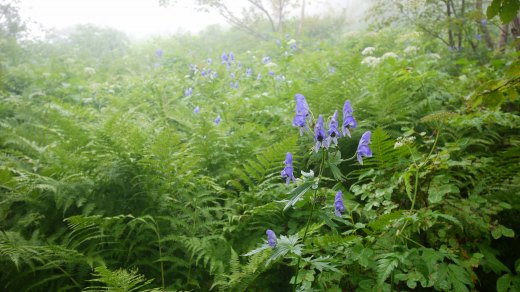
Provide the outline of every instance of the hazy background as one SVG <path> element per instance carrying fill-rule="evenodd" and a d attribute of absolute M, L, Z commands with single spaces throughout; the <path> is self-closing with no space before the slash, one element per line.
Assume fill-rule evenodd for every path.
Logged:
<path fill-rule="evenodd" d="M 52 29 L 61 30 L 79 24 L 91 23 L 100 26 L 108 26 L 122 31 L 135 38 L 141 38 L 156 35 L 166 35 L 181 32 L 197 33 L 209 25 L 218 24 L 224 27 L 228 26 L 224 18 L 214 11 L 208 12 L 198 12 L 193 1 L 180 1 L 167 7 L 160 6 L 158 0 L 22 0 L 20 3 L 22 16 L 33 21 L 29 25 L 32 35 L 42 35 L 45 30 Z M 321 13 L 332 14 L 346 11 L 351 19 L 360 18 L 368 1 L 358 0 L 318 0 L 314 1 L 307 1 L 305 15 L 315 15 Z M 238 12 L 247 4 L 245 0 L 228 0 L 232 9 Z M 295 15 L 300 11 L 294 11 Z"/>

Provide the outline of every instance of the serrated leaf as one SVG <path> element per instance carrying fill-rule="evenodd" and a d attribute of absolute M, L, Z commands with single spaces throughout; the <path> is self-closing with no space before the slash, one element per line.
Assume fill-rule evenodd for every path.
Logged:
<path fill-rule="evenodd" d="M 306 182 L 294 189 L 291 193 L 293 196 L 287 203 L 283 209 L 284 211 L 291 207 L 298 202 L 305 193 L 310 189 L 313 184 L 313 182 Z"/>
<path fill-rule="evenodd" d="M 509 274 L 505 274 L 498 279 L 496 285 L 497 292 L 508 292 L 511 282 L 511 275 Z"/>
<path fill-rule="evenodd" d="M 428 191 L 428 201 L 433 204 L 441 202 L 444 196 L 449 193 L 460 193 L 458 187 L 453 184 L 449 183 L 449 178 L 443 175 L 438 175 L 433 178 Z"/>

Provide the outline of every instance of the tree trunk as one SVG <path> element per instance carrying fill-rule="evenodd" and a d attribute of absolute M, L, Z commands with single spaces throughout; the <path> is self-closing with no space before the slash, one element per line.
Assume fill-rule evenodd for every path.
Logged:
<path fill-rule="evenodd" d="M 506 48 L 507 40 L 509 32 L 509 24 L 503 24 L 501 27 L 501 34 L 499 39 L 498 48 L 499 52 L 504 53 Z"/>
<path fill-rule="evenodd" d="M 485 41 L 488 49 L 492 50 L 494 46 L 489 30 L 487 26 L 487 23 L 482 23 L 482 20 L 477 20 L 477 24 L 480 29 L 481 35 L 483 35 Z M 477 0 L 476 3 L 476 9 L 479 13 L 481 15 L 485 15 L 483 11 L 482 4 L 482 0 Z"/>
<path fill-rule="evenodd" d="M 300 37 L 303 31 L 303 27 L 305 15 L 305 0 L 302 0 L 302 4 L 300 17 L 300 21 L 298 29 L 298 37 Z"/>
<path fill-rule="evenodd" d="M 520 51 L 520 14 L 517 14 L 517 15 L 511 24 L 512 24 L 511 31 L 516 50 L 517 52 Z"/>
<path fill-rule="evenodd" d="M 449 47 L 453 49 L 454 49 L 453 34 L 451 27 L 451 12 L 450 1 L 448 0 L 446 0 L 446 4 L 448 23 L 448 37 Z"/>

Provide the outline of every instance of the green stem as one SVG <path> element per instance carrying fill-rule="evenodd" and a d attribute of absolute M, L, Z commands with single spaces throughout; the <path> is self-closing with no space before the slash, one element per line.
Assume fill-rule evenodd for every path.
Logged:
<path fill-rule="evenodd" d="M 165 287 L 164 272 L 164 264 L 162 258 L 162 253 L 161 238 L 159 230 L 159 227 L 156 221 L 154 219 L 154 221 L 156 228 L 156 234 L 158 239 L 158 243 L 160 262 L 161 276 L 162 286 L 163 291 Z"/>
<path fill-rule="evenodd" d="M 322 159 L 320 165 L 319 173 L 317 183 L 318 184 L 313 195 L 311 212 L 307 222 L 302 240 L 302 244 L 304 244 L 306 239 L 309 227 L 314 213 L 316 197 L 323 170 L 324 163 L 328 152 L 324 150 L 323 152 Z M 298 258 L 295 277 L 294 279 L 293 292 L 296 291 L 297 281 L 300 268 L 301 256 Z"/>

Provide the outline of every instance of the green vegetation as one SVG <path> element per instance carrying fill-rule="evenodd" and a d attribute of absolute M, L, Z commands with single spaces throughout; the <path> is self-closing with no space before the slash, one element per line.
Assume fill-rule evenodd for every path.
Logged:
<path fill-rule="evenodd" d="M 403 23 L 380 17 L 381 22 L 396 24 L 377 31 L 330 32 L 331 21 L 308 17 L 300 38 L 298 21 L 286 21 L 283 34 L 265 29 L 264 33 L 272 37 L 264 41 L 232 29 L 226 32 L 212 26 L 198 36 L 184 35 L 133 42 L 116 30 L 81 25 L 66 35 L 49 36 L 44 42 L 27 40 L 15 7 L 2 4 L 0 37 L 0 291 L 362 291 L 422 290 L 433 291 L 520 291 L 520 116 L 520 68 L 517 38 L 504 39 L 500 17 L 486 20 L 481 1 L 466 1 L 467 21 L 439 19 L 437 23 L 408 19 Z M 337 146 L 315 150 L 314 125 L 321 114 L 327 131 L 335 109 L 342 128 L 344 101 L 350 100 L 357 126 L 350 129 L 352 137 L 339 137 Z M 311 113 L 304 135 L 293 124 L 296 94 L 304 94 Z M 364 157 L 362 166 L 355 157 L 361 135 L 370 130 L 372 157 Z M 292 153 L 295 182 L 280 177 L 287 151 Z M 341 191 L 344 209 L 337 214 L 337 191 Z M 276 234 L 276 244 L 266 241 L 268 228 Z M 375 2 L 374 12 L 392 1 Z M 452 3 L 458 12 L 460 1 L 425 1 Z M 500 8 L 487 14 L 502 16 Z M 503 6 L 516 1 L 494 1 Z M 446 13 L 432 8 L 428 13 Z M 223 51 L 229 61 L 222 62 Z"/>

